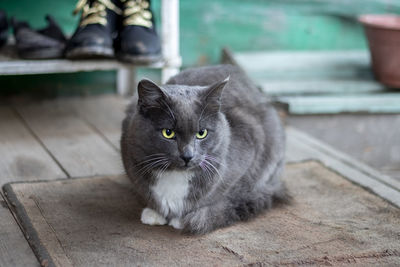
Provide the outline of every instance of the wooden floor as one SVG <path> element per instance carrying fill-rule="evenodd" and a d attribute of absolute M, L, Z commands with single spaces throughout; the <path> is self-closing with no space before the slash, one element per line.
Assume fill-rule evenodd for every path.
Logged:
<path fill-rule="evenodd" d="M 125 108 L 130 100 L 114 95 L 103 96 L 84 98 L 69 98 L 49 100 L 15 99 L 0 100 L 0 186 L 10 182 L 41 180 L 50 180 L 74 177 L 87 177 L 99 175 L 112 175 L 124 173 L 119 150 L 120 131 Z M 38 262 L 20 228 L 6 204 L 4 195 L 0 195 L 0 266 L 37 266 L 47 264 Z M 384 197 L 390 191 L 396 196 L 388 199 L 393 203 L 400 203 L 399 189 L 400 187 L 374 173 L 359 164 L 344 164 L 347 160 L 329 150 L 329 157 L 325 156 L 327 148 L 323 147 L 324 153 L 317 151 L 314 140 L 302 153 L 290 153 L 292 160 L 305 151 L 315 156 L 321 162 L 343 174 L 344 177 L 353 176 L 353 182 L 357 183 Z M 299 137 L 297 143 L 302 149 L 308 141 Z M 288 144 L 292 143 L 293 129 L 288 136 Z M 391 188 L 384 188 L 379 184 L 381 180 Z M 354 166 L 363 170 L 355 172 Z M 301 157 L 296 160 L 310 159 Z"/>
<path fill-rule="evenodd" d="M 85 98 L 67 98 L 60 100 L 52 100 L 36 101 L 23 99 L 2 101 L 0 107 L 0 185 L 10 182 L 36 180 L 45 180 L 74 177 L 93 176 L 101 174 L 118 174 L 123 173 L 123 169 L 119 151 L 120 130 L 125 108 L 129 100 L 114 95 Z M 15 221 L 4 202 L 4 196 L 0 196 L 0 249 L 0 266 L 35 266 L 39 264 Z"/>

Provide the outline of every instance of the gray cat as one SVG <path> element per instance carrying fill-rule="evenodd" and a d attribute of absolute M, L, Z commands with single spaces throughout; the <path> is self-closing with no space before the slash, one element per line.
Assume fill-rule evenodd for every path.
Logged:
<path fill-rule="evenodd" d="M 122 128 L 121 149 L 124 166 L 138 193 L 148 206 L 142 211 L 141 220 L 144 224 L 157 225 L 167 224 L 190 233 L 202 234 L 238 221 L 246 220 L 271 207 L 273 201 L 287 199 L 285 188 L 280 178 L 284 165 L 284 133 L 277 114 L 263 95 L 238 68 L 230 65 L 222 65 L 185 70 L 171 79 L 164 86 L 159 86 L 148 80 L 139 81 L 137 96 L 128 107 Z"/>

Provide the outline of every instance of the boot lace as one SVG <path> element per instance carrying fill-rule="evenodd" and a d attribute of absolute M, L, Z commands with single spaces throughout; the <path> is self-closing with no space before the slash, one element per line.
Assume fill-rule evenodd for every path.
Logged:
<path fill-rule="evenodd" d="M 152 18 L 152 14 L 150 10 L 149 9 L 150 3 L 146 0 L 122 0 L 122 1 L 124 5 L 124 9 L 123 13 L 124 17 L 123 23 L 125 26 L 130 25 L 136 25 L 145 27 L 150 28 L 153 26 Z"/>
<path fill-rule="evenodd" d="M 86 0 L 79 0 L 73 13 L 75 15 L 81 11 L 82 11 L 81 20 L 79 26 L 83 26 L 91 24 L 100 24 L 105 26 L 107 23 L 106 15 L 107 15 L 106 9 L 111 10 L 120 15 L 122 14 L 122 10 L 109 0 L 96 0 L 92 1 Z"/>

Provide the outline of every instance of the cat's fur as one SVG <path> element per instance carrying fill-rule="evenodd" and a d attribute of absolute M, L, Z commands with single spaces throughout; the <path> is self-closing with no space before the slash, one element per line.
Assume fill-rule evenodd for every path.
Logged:
<path fill-rule="evenodd" d="M 277 114 L 265 97 L 247 78 L 238 68 L 230 65 L 222 65 L 185 70 L 172 78 L 164 85 L 160 87 L 147 80 L 143 80 L 139 83 L 137 96 L 128 107 L 122 130 L 121 148 L 125 169 L 140 196 L 145 200 L 147 207 L 142 214 L 142 222 L 149 224 L 168 224 L 192 233 L 205 233 L 241 220 L 246 220 L 271 207 L 274 200 L 285 199 L 286 194 L 284 186 L 280 179 L 284 164 L 284 132 Z M 175 139 L 166 139 L 161 132 L 163 128 L 175 130 L 176 134 Z M 196 139 L 196 133 L 202 129 L 208 129 L 208 135 L 203 140 Z M 181 156 L 193 156 L 187 167 Z"/>

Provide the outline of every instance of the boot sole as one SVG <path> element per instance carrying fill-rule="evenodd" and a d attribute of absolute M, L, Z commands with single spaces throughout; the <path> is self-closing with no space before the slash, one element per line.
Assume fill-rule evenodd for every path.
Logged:
<path fill-rule="evenodd" d="M 69 59 L 78 59 L 97 58 L 110 58 L 114 57 L 114 51 L 112 48 L 102 47 L 78 47 L 68 51 L 65 53 L 65 57 Z"/>
<path fill-rule="evenodd" d="M 27 51 L 18 51 L 18 54 L 21 58 L 26 59 L 49 59 L 62 58 L 63 56 L 63 49 L 57 48 L 46 48 L 46 49 Z"/>
<path fill-rule="evenodd" d="M 117 53 L 117 58 L 121 61 L 131 63 L 138 65 L 144 65 L 154 63 L 160 61 L 162 58 L 161 54 L 151 55 L 134 55 L 119 53 Z"/>

